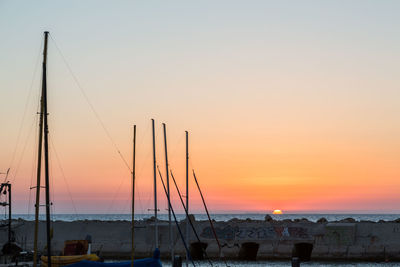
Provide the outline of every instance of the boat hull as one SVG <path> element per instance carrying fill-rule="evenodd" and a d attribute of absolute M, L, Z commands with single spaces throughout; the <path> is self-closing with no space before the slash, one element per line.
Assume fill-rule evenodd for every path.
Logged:
<path fill-rule="evenodd" d="M 63 256 L 51 256 L 51 263 L 52 267 L 59 267 L 68 265 L 76 263 L 84 260 L 91 261 L 98 261 L 101 259 L 95 254 L 86 254 L 84 255 Z M 48 257 L 46 256 L 42 256 L 41 259 L 41 266 L 43 267 L 47 267 L 48 265 Z"/>

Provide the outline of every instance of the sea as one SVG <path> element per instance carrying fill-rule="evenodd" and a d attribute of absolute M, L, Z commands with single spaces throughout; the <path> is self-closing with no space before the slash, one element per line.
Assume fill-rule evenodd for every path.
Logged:
<path fill-rule="evenodd" d="M 400 214 L 350 214 L 286 214 L 276 215 L 268 214 L 275 220 L 282 220 L 289 219 L 293 220 L 298 219 L 306 219 L 310 221 L 315 222 L 322 218 L 324 218 L 330 221 L 339 221 L 348 218 L 352 218 L 357 221 L 367 221 L 378 222 L 382 220 L 385 221 L 393 221 L 400 218 Z M 52 220 L 65 221 L 90 220 L 111 221 L 120 221 L 122 220 L 131 221 L 131 214 L 51 214 Z M 264 220 L 266 215 L 265 213 L 240 213 L 236 214 L 211 214 L 211 219 L 218 221 L 228 221 L 234 218 L 244 220 L 248 219 L 255 220 Z M 15 219 L 34 220 L 34 214 L 12 214 L 12 218 Z M 145 220 L 151 218 L 154 214 L 135 214 L 135 220 Z M 208 219 L 206 214 L 194 214 L 196 220 L 206 220 Z M 158 214 L 158 219 L 163 220 L 168 220 L 168 214 Z M 185 214 L 176 214 L 177 220 L 179 221 L 185 219 Z M 40 220 L 45 220 L 45 214 L 41 214 L 39 217 Z"/>

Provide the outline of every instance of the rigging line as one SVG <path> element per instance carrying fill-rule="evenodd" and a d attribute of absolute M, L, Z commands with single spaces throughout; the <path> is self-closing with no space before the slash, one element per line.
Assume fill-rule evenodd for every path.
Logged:
<path fill-rule="evenodd" d="M 216 241 L 219 248 L 219 257 L 222 258 L 225 263 L 226 266 L 228 267 L 228 265 L 224 257 L 221 257 L 222 248 L 218 238 L 212 221 L 210 215 L 204 198 L 195 173 L 194 169 L 192 170 L 194 179 L 201 197 L 205 210 L 206 211 L 209 222 L 212 229 L 212 231 Z"/>
<path fill-rule="evenodd" d="M 33 120 L 33 122 L 30 127 L 30 131 L 29 129 L 28 134 L 24 144 L 21 156 L 17 164 L 17 166 L 15 170 L 14 175 L 10 180 L 10 183 L 12 183 L 15 179 L 18 173 L 20 165 L 24 156 L 28 141 L 32 131 L 33 127 L 35 123 L 35 120 Z M 6 182 L 5 180 L 4 182 Z"/>
<path fill-rule="evenodd" d="M 193 163 L 192 159 L 190 157 L 189 160 L 189 165 L 193 168 L 191 169 L 196 169 L 194 164 Z"/>
<path fill-rule="evenodd" d="M 184 207 L 186 216 L 187 216 L 189 223 L 193 231 L 198 242 L 201 243 L 201 241 L 194 226 L 192 221 L 191 220 L 187 210 L 185 206 Z M 202 246 L 201 248 L 203 253 L 206 258 L 207 259 L 211 266 L 213 266 L 213 265 L 206 251 Z M 182 205 L 184 205 L 181 195 L 180 197 Z M 160 177 L 161 177 L 161 172 L 157 166 Z M 179 190 L 176 184 L 175 182 L 175 184 L 178 191 L 179 193 Z M 175 179 L 173 180 L 175 181 Z"/>
<path fill-rule="evenodd" d="M 109 213 L 114 204 L 116 198 L 121 188 L 121 186 L 125 183 L 125 179 L 126 178 L 122 177 L 121 181 L 117 189 L 114 194 L 111 202 L 106 211 L 106 213 Z M 136 174 L 136 177 L 140 176 L 144 167 L 142 164 L 140 171 Z M 142 207 L 141 200 L 140 190 L 136 190 L 138 194 L 139 198 L 139 202 Z M 139 147 L 143 145 L 144 141 L 144 138 L 140 139 L 143 140 L 139 143 Z M 146 133 L 149 128 L 150 124 L 149 123 L 146 131 Z M 150 154 L 150 150 L 147 156 L 147 158 L 148 158 Z M 135 187 L 136 185 L 136 180 L 138 179 L 135 179 Z M 130 173 L 132 174 L 132 170 Z M 139 189 L 138 187 L 137 189 Z"/>
<path fill-rule="evenodd" d="M 112 203 L 108 209 L 107 212 L 107 214 L 112 207 L 115 201 L 116 196 L 119 192 L 123 182 L 124 183 L 126 182 L 123 180 L 122 179 L 121 183 L 118 188 L 116 193 L 113 198 Z M 125 211 L 128 204 L 130 200 L 128 198 L 126 201 L 122 207 L 123 207 L 121 211 L 122 213 Z M 136 175 L 136 177 L 140 176 L 144 166 L 142 165 L 140 170 Z M 140 191 L 138 187 L 137 190 L 135 190 L 135 193 L 138 193 L 139 197 L 139 201 L 141 204 L 140 197 Z M 144 138 L 142 138 L 140 143 L 139 146 L 142 147 L 144 143 Z M 150 155 L 151 151 L 149 151 L 147 157 L 146 157 L 147 159 Z M 130 180 L 131 182 L 131 189 L 132 187 L 132 180 Z M 136 185 L 136 180 L 138 179 L 135 179 L 135 187 Z M 150 124 L 147 125 L 150 126 Z M 150 127 L 146 128 L 149 129 L 149 128 Z M 138 149 L 137 150 L 138 152 Z M 132 172 L 131 173 L 132 175 Z"/>
<path fill-rule="evenodd" d="M 49 175 L 50 176 L 50 180 L 49 181 L 51 184 L 50 197 L 50 204 L 49 202 L 50 207 L 51 225 L 53 225 L 54 219 L 55 208 L 54 205 L 52 205 L 55 200 L 55 197 L 54 197 L 56 194 L 54 184 L 54 179 L 55 181 L 54 175 L 51 176 Z M 51 174 L 55 173 L 53 171 L 53 166 L 54 166 L 53 162 L 53 158 L 49 156 L 49 174 Z M 50 133 L 49 135 L 49 141 L 50 139 Z M 49 153 L 51 153 L 50 151 Z"/>
<path fill-rule="evenodd" d="M 131 205 L 128 204 L 131 204 L 131 199 L 129 198 L 127 198 L 123 204 L 120 206 L 122 207 L 120 211 L 120 214 L 130 214 L 130 215 L 132 214 L 132 210 Z M 128 211 L 130 213 L 125 213 Z M 132 186 L 132 183 L 129 185 Z"/>
<path fill-rule="evenodd" d="M 26 99 L 25 104 L 23 115 L 22 117 L 20 126 L 18 132 L 16 144 L 12 155 L 10 165 L 9 164 L 10 168 L 14 162 L 14 161 L 16 154 L 22 131 L 23 125 L 25 121 L 27 110 L 28 104 L 31 97 L 32 91 L 33 86 L 39 63 L 39 61 L 43 44 L 43 42 L 41 42 L 41 44 L 38 55 L 36 61 L 30 85 L 28 95 Z"/>
<path fill-rule="evenodd" d="M 121 209 L 120 211 L 117 211 L 121 214 L 125 214 L 126 211 L 129 210 L 129 213 L 127 214 L 132 214 L 132 196 L 132 179 L 130 179 L 130 190 L 129 195 L 125 201 L 120 205 Z M 135 192 L 137 191 L 136 189 Z"/>
<path fill-rule="evenodd" d="M 28 215 L 30 215 L 32 191 L 33 187 L 32 186 L 34 177 L 35 178 L 36 178 L 35 174 L 36 168 L 38 166 L 36 166 L 38 155 L 38 150 L 36 149 L 34 149 L 34 160 L 32 163 L 32 172 L 30 188 L 29 193 L 30 193 L 29 197 Z M 35 134 L 35 143 L 34 147 L 37 148 L 38 146 L 39 140 L 38 142 L 39 132 L 38 134 L 39 123 L 40 115 L 39 117 L 40 111 L 39 113 L 41 106 L 41 98 L 40 94 L 37 95 L 36 104 L 37 102 L 36 111 L 36 117 L 35 115 L 36 120 L 35 125 L 36 125 Z"/>
<path fill-rule="evenodd" d="M 106 213 L 108 214 L 113 206 L 116 198 L 119 193 L 120 190 L 122 185 L 125 183 L 125 179 L 126 178 L 122 177 L 121 181 L 116 191 L 115 192 L 112 200 L 111 203 L 107 209 Z"/>
<path fill-rule="evenodd" d="M 131 168 L 128 163 L 124 156 L 122 154 L 120 150 L 111 136 L 105 125 L 101 119 L 100 116 L 95 109 L 93 105 L 90 101 L 88 96 L 79 82 L 76 76 L 73 72 L 71 68 L 66 59 L 61 51 L 52 35 L 50 33 L 50 37 L 64 62 L 67 68 L 81 92 L 85 99 L 87 103 L 90 107 L 95 116 L 112 144 L 116 150 L 117 154 L 119 155 L 123 162 L 129 170 L 131 172 L 132 172 Z"/>
<path fill-rule="evenodd" d="M 54 223 L 54 212 L 55 208 L 53 204 L 54 201 L 55 203 L 55 199 L 54 196 L 57 195 L 55 191 L 54 182 L 55 179 L 53 173 L 54 173 L 53 170 L 54 163 L 53 165 L 54 160 L 53 157 L 50 156 L 51 152 L 50 149 L 49 149 L 49 185 L 50 189 L 49 194 L 50 216 L 50 222 L 51 228 L 53 227 Z M 46 182 L 44 182 L 44 186 L 47 187 Z M 46 210 L 46 204 L 42 205 L 44 206 Z M 53 230 L 51 230 L 51 233 L 53 233 Z M 50 134 L 49 136 L 49 141 L 50 139 Z M 49 142 L 49 148 L 50 148 L 50 144 Z M 46 217 L 46 213 L 45 211 L 45 215 Z"/>
<path fill-rule="evenodd" d="M 49 136 L 51 148 L 53 149 L 56 160 L 58 164 L 58 166 L 61 172 L 63 178 L 66 185 L 67 191 L 69 195 L 71 201 L 75 212 L 75 215 L 78 215 L 77 209 L 72 196 L 69 185 L 66 178 L 65 173 L 62 167 L 61 162 L 54 144 L 52 140 L 51 136 Z"/>
<path fill-rule="evenodd" d="M 139 187 L 139 183 L 136 181 L 139 179 L 135 179 L 135 188 L 137 188 L 135 195 L 137 192 L 139 205 L 140 207 L 142 212 L 144 211 L 143 206 L 142 200 L 141 191 Z M 141 140 L 137 148 L 137 153 L 143 147 L 145 138 L 144 137 L 148 132 L 152 123 L 148 122 L 147 125 L 146 129 L 139 140 Z M 139 172 L 136 173 L 136 177 L 140 177 L 144 168 L 144 162 L 146 162 L 146 161 L 150 154 L 150 152 L 149 150 L 147 157 L 143 163 L 140 168 Z"/>
<path fill-rule="evenodd" d="M 140 177 L 137 179 L 135 179 L 135 182 L 140 180 L 141 175 L 142 176 L 144 168 L 147 167 L 146 164 L 149 160 L 150 156 L 152 153 L 151 149 L 150 151 L 149 149 L 148 151 L 140 168 L 138 172 L 137 173 L 136 177 Z M 148 127 L 146 128 L 146 132 L 143 134 L 142 139 L 140 146 L 143 146 L 144 142 L 144 136 L 145 136 L 147 132 L 149 132 L 151 124 L 149 120 Z M 136 191 L 137 191 L 139 198 L 139 202 L 142 203 L 141 198 L 142 200 L 141 190 L 139 190 L 139 182 L 137 182 L 137 186 L 138 186 Z M 146 202 L 144 205 L 148 207 L 150 205 L 151 200 L 148 193 L 147 195 Z M 146 211 L 141 205 L 143 213 L 144 212 L 146 212 Z M 138 152 L 139 150 L 141 148 L 138 148 Z M 149 213 L 148 210 L 147 211 L 147 213 Z"/>
<path fill-rule="evenodd" d="M 128 203 L 130 203 L 129 208 L 130 213 L 132 218 L 131 218 L 134 224 L 134 199 L 135 201 L 134 194 L 135 193 L 134 186 L 134 181 L 136 178 L 136 174 L 133 173 L 135 170 L 134 165 L 136 166 L 136 162 L 133 164 L 134 160 L 134 155 L 136 158 L 135 152 L 136 154 L 136 136 L 134 136 L 132 146 L 133 144 L 133 150 L 134 152 L 132 153 L 132 176 L 130 180 L 130 194 L 127 199 L 124 205 L 123 211 L 126 210 L 127 204 Z M 135 128 L 135 132 L 136 130 L 136 126 L 134 126 Z M 134 135 L 135 135 L 135 133 L 131 134 Z"/>
<path fill-rule="evenodd" d="M 170 201 L 168 203 L 172 213 L 176 225 L 180 236 L 186 251 L 187 251 L 187 255 L 189 256 L 189 259 L 192 263 L 194 267 L 195 265 L 195 264 L 191 256 L 190 251 L 187 246 L 187 243 L 186 243 L 182 232 L 179 225 L 173 208 Z M 164 191 L 167 197 L 167 195 L 168 195 L 166 187 L 163 179 L 160 172 L 159 171 L 160 176 L 159 176 L 163 186 Z"/>
<path fill-rule="evenodd" d="M 177 143 L 176 143 L 174 148 L 172 152 L 171 154 L 170 152 L 170 157 L 172 161 L 174 160 L 177 150 L 179 146 L 182 142 L 184 138 L 185 134 L 185 132 L 182 132 L 182 133 L 179 138 Z"/>
<path fill-rule="evenodd" d="M 28 214 L 29 217 L 31 209 L 32 194 L 32 190 L 33 180 L 35 177 L 35 168 L 37 160 L 37 149 L 33 149 L 33 159 L 34 159 L 32 163 L 31 175 L 29 195 Z M 33 147 L 37 147 L 38 145 L 38 122 L 39 118 L 37 115 L 35 123 L 36 127 L 35 132 L 35 146 Z"/>
<path fill-rule="evenodd" d="M 172 178 L 175 185 L 175 187 L 178 193 L 178 195 L 181 201 L 181 203 L 185 211 L 186 211 L 186 207 L 181 194 L 178 186 L 175 179 L 173 174 L 172 169 L 170 169 L 170 173 Z"/>
<path fill-rule="evenodd" d="M 138 183 L 136 181 L 136 177 L 135 180 L 135 188 L 137 188 L 136 192 L 137 190 L 138 200 L 138 201 L 140 208 L 141 211 L 145 210 L 143 209 L 143 205 L 142 203 L 140 191 Z M 136 176 L 137 178 L 137 175 Z"/>

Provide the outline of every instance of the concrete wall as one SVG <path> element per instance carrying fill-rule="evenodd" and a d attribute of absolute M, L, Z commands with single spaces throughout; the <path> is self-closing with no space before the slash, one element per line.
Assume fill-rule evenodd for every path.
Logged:
<path fill-rule="evenodd" d="M 367 260 L 400 260 L 400 223 L 394 222 L 328 222 L 316 223 L 305 221 L 263 221 L 235 220 L 227 222 L 215 222 L 214 226 L 221 243 L 223 255 L 227 258 L 237 259 L 243 243 L 252 242 L 259 244 L 257 259 L 286 259 L 291 257 L 294 244 L 304 242 L 313 244 L 312 259 L 338 260 L 342 259 Z M 100 251 L 104 257 L 129 257 L 131 245 L 131 224 L 126 221 L 83 221 L 69 222 L 55 221 L 53 225 L 54 232 L 52 243 L 55 253 L 60 253 L 65 240 L 84 239 L 88 233 L 92 236 L 93 244 L 93 251 Z M 135 252 L 138 257 L 143 257 L 151 255 L 154 248 L 154 220 L 135 222 Z M 25 250 L 33 250 L 33 235 L 34 223 L 30 221 L 14 220 L 13 227 L 17 241 Z M 207 244 L 207 254 L 211 257 L 218 258 L 218 247 L 214 239 L 209 223 L 205 221 L 194 222 L 201 241 Z M 167 257 L 169 252 L 168 243 L 168 222 L 159 222 L 159 234 L 160 248 L 163 257 Z M 175 226 L 173 239 L 176 253 L 185 255 L 184 248 Z M 41 222 L 39 228 L 40 233 L 39 247 L 43 249 L 45 245 L 45 223 Z M 4 244 L 7 240 L 7 228 L 3 226 L 0 230 L 0 242 Z M 186 229 L 184 220 L 180 223 L 183 233 Z M 195 235 L 191 234 L 191 243 L 196 242 Z"/>

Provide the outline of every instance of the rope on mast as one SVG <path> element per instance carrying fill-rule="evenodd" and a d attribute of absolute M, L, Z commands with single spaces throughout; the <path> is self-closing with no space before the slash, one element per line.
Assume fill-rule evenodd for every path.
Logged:
<path fill-rule="evenodd" d="M 184 204 L 184 202 L 181 195 L 175 179 L 171 170 L 171 177 L 173 178 L 175 186 L 178 192 L 179 198 L 180 196 L 181 204 L 182 204 L 185 211 L 185 213 L 188 219 L 190 225 L 193 231 L 198 242 L 201 243 L 201 241 L 190 218 L 187 210 Z M 200 244 L 200 246 L 204 255 L 210 264 L 212 267 L 213 265 L 205 250 Z M 160 177 L 161 175 L 160 171 L 159 169 Z"/>
<path fill-rule="evenodd" d="M 209 214 L 207 206 L 200 187 L 194 171 L 195 170 L 192 170 L 194 179 L 195 181 L 200 194 L 204 207 L 207 214 L 210 225 L 212 229 L 213 234 L 218 245 L 219 249 L 219 257 L 223 259 L 226 265 L 227 267 L 228 265 L 224 257 L 221 257 L 222 248 L 220 244 L 219 240 L 217 236 L 216 231 L 214 227 L 213 223 Z"/>
<path fill-rule="evenodd" d="M 192 262 L 193 266 L 196 266 L 191 256 L 190 251 L 188 248 L 182 232 L 179 226 L 179 224 L 176 217 L 175 213 L 170 201 L 169 202 L 168 204 L 171 210 L 176 225 L 180 236 L 186 251 L 189 256 L 189 260 Z M 160 171 L 159 172 L 159 176 L 162 183 L 165 194 L 167 195 L 168 193 Z"/>
<path fill-rule="evenodd" d="M 68 193 L 75 212 L 75 215 L 78 215 L 77 209 L 73 199 L 69 185 L 67 181 L 66 176 L 59 157 L 57 151 L 51 137 L 51 135 L 49 139 L 50 141 L 50 148 L 52 148 L 57 161 L 58 166 L 63 178 L 66 185 L 66 188 Z M 53 194 L 54 194 L 54 190 L 53 189 Z M 53 195 L 53 200 L 54 198 L 54 196 Z M 54 189 L 54 186 L 53 187 Z"/>
<path fill-rule="evenodd" d="M 25 121 L 28 105 L 32 95 L 32 90 L 39 64 L 39 61 L 43 44 L 43 42 L 42 41 L 38 52 L 38 54 L 35 63 L 34 71 L 32 77 L 29 89 L 28 95 L 26 99 L 25 104 L 23 115 L 21 121 L 18 132 L 16 144 L 11 158 L 10 166 L 9 170 L 11 168 L 14 162 L 18 146 L 20 141 L 23 125 Z M 13 177 L 14 180 L 16 176 L 16 172 Z M 5 183 L 7 178 L 6 177 L 3 183 Z M 23 157 L 23 154 L 20 156 Z"/>
<path fill-rule="evenodd" d="M 184 203 L 183 199 L 178 186 L 174 177 L 172 170 L 170 170 L 171 176 L 174 182 L 176 190 L 177 190 L 179 197 L 181 201 L 181 203 L 185 211 L 186 211 L 186 207 Z"/>
<path fill-rule="evenodd" d="M 88 96 L 79 82 L 76 76 L 73 72 L 65 57 L 64 56 L 51 34 L 50 37 L 59 53 L 72 77 L 75 82 L 77 86 L 80 90 L 86 101 L 89 106 L 103 129 L 105 133 L 114 147 L 117 153 L 120 157 L 123 162 L 130 172 L 132 172 L 132 170 L 124 156 L 122 154 L 116 143 L 109 132 L 93 105 L 90 101 Z"/>
<path fill-rule="evenodd" d="M 13 183 L 15 179 L 18 174 L 19 170 L 22 160 L 24 157 L 28 142 L 30 137 L 31 137 L 32 132 L 33 128 L 34 130 L 35 120 L 33 120 L 28 132 L 28 134 L 25 141 L 22 149 L 21 156 L 18 161 L 15 169 L 13 177 L 11 177 L 10 182 L 11 183 Z M 6 182 L 6 180 L 3 181 Z"/>

